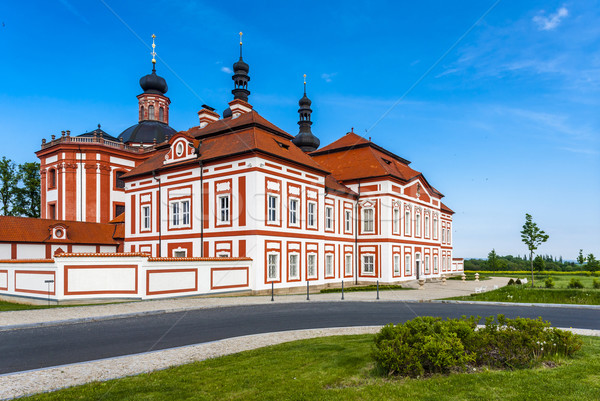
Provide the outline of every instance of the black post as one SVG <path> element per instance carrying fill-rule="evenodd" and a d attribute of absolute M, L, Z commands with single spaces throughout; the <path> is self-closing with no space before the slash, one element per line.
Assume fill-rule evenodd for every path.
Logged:
<path fill-rule="evenodd" d="M 342 279 L 342 294 L 341 299 L 344 300 L 344 282 Z"/>
<path fill-rule="evenodd" d="M 46 282 L 48 286 L 47 295 L 48 293 L 48 306 L 50 306 L 50 284 L 55 282 L 53 281 L 55 280 L 45 280 L 45 284 Z"/>
<path fill-rule="evenodd" d="M 307 279 L 307 298 L 305 299 L 310 300 L 309 295 L 309 282 Z"/>
<path fill-rule="evenodd" d="M 274 300 L 274 283 L 272 280 L 271 285 L 272 283 L 271 299 L 272 303 Z"/>
<path fill-rule="evenodd" d="M 379 296 L 379 282 L 377 279 L 377 298 L 375 299 L 379 300 L 380 299 Z"/>

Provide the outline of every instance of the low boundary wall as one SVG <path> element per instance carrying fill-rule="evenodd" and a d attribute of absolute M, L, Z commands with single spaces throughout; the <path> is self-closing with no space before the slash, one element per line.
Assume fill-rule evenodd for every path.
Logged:
<path fill-rule="evenodd" d="M 202 295 L 235 291 L 251 290 L 252 258 L 154 258 L 142 253 L 109 253 L 87 254 L 59 254 L 53 259 L 31 260 L 0 260 L 0 295 L 24 297 L 56 301 L 95 299 L 150 299 L 181 296 Z"/>

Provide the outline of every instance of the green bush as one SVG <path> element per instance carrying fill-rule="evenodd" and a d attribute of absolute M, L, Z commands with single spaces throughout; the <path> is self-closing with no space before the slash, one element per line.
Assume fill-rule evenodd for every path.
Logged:
<path fill-rule="evenodd" d="M 390 323 L 382 328 L 375 336 L 375 345 L 373 356 L 379 369 L 389 375 L 397 375 L 415 377 L 437 373 L 449 373 L 455 371 L 462 371 L 471 366 L 485 366 L 506 369 L 512 369 L 536 366 L 543 360 L 555 355 L 571 356 L 582 347 L 582 340 L 572 333 L 549 327 L 550 323 L 541 319 L 530 319 L 524 318 L 508 319 L 501 315 L 486 318 L 485 327 L 475 330 L 479 317 L 444 320 L 432 317 L 418 317 L 403 324 L 394 325 Z"/>
<path fill-rule="evenodd" d="M 555 286 L 554 279 L 550 276 L 546 278 L 545 283 L 545 287 L 548 288 L 553 288 Z"/>
<path fill-rule="evenodd" d="M 600 289 L 600 279 L 599 281 L 596 277 L 594 280 L 593 278 L 593 288 L 596 289 Z"/>
<path fill-rule="evenodd" d="M 513 285 L 515 284 L 515 280 L 513 278 L 509 278 L 511 279 L 509 280 L 507 285 Z"/>
<path fill-rule="evenodd" d="M 579 278 L 572 278 L 571 279 L 568 285 L 567 284 L 567 288 L 574 289 L 580 289 L 585 288 Z"/>
<path fill-rule="evenodd" d="M 522 283 L 520 279 L 518 277 L 515 282 L 516 285 L 521 285 Z"/>

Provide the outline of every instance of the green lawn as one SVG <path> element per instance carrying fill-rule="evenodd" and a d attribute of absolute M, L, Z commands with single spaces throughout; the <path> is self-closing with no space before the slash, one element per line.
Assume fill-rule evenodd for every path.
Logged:
<path fill-rule="evenodd" d="M 50 305 L 34 305 L 24 304 L 2 301 L 0 301 L 0 312 L 7 311 L 31 310 L 36 309 L 62 308 L 67 307 L 87 306 L 102 305 L 121 303 L 124 302 L 114 302 L 98 304 L 80 304 Z M 132 301 L 125 301 L 128 302 L 134 302 Z"/>
<path fill-rule="evenodd" d="M 565 273 L 557 274 L 548 273 L 546 274 L 534 274 L 534 283 L 535 287 L 545 287 L 544 282 L 547 277 L 551 276 L 553 279 L 555 284 L 555 288 L 567 288 L 567 285 L 572 278 L 579 279 L 586 289 L 593 289 L 593 279 L 600 280 L 599 278 L 592 275 L 576 274 L 563 274 Z M 519 278 L 520 279 L 526 278 L 529 286 L 531 282 L 531 274 L 524 273 L 520 272 L 516 274 L 511 272 L 499 273 L 489 273 L 491 274 L 480 273 L 480 280 L 490 277 L 510 277 L 515 279 Z M 467 280 L 474 280 L 474 273 L 466 272 Z M 460 280 L 460 276 L 451 278 L 454 280 Z"/>
<path fill-rule="evenodd" d="M 373 335 L 330 337 L 293 342 L 191 364 L 142 375 L 100 383 L 95 383 L 27 398 L 35 400 L 246 400 L 435 400 L 547 400 L 551 399 L 570 400 L 597 400 L 600 395 L 600 338 L 585 337 L 583 350 L 573 359 L 560 362 L 557 367 L 512 371 L 486 371 L 470 374 L 461 373 L 424 379 L 399 379 L 376 376 L 370 356 L 373 342 Z"/>
<path fill-rule="evenodd" d="M 471 295 L 448 298 L 450 300 L 477 301 L 507 302 L 528 303 L 576 304 L 591 305 L 600 305 L 600 290 L 588 289 L 570 289 L 558 288 L 560 289 L 532 288 L 527 284 L 502 287 L 496 290 Z"/>

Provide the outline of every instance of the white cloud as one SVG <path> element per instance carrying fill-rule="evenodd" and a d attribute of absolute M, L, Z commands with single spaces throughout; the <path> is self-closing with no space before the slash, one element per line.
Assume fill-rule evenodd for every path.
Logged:
<path fill-rule="evenodd" d="M 325 80 L 327 82 L 332 82 L 332 78 L 337 75 L 337 72 L 333 73 L 323 73 L 321 76 L 321 78 Z"/>
<path fill-rule="evenodd" d="M 85 23 L 89 25 L 91 23 L 81 14 L 66 0 L 59 0 L 59 2 L 65 6 L 72 14 L 76 16 L 80 19 Z"/>
<path fill-rule="evenodd" d="M 224 66 L 219 69 L 223 72 L 230 74 L 232 73 L 232 70 L 228 67 Z"/>
<path fill-rule="evenodd" d="M 538 29 L 543 30 L 552 30 L 556 28 L 568 14 L 567 8 L 563 6 L 556 11 L 557 12 L 548 16 L 541 15 L 543 11 L 539 14 L 533 17 L 533 22 L 538 25 Z"/>

